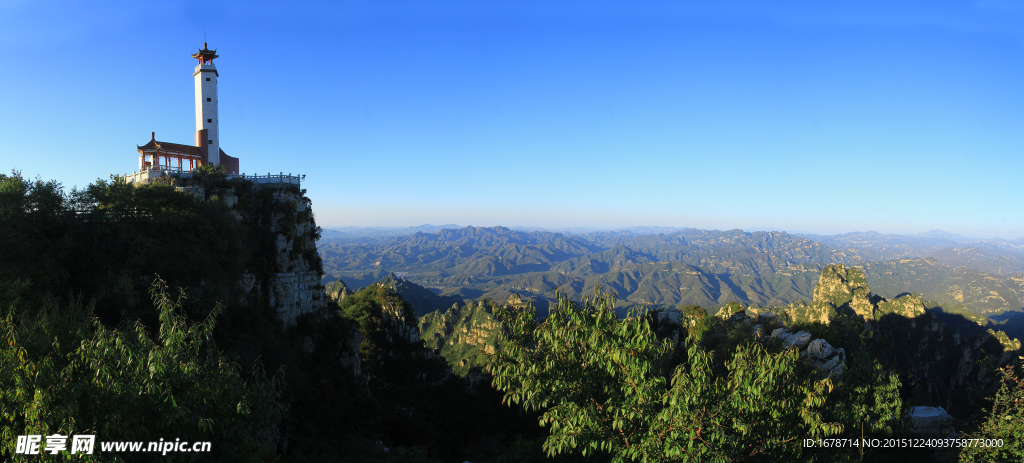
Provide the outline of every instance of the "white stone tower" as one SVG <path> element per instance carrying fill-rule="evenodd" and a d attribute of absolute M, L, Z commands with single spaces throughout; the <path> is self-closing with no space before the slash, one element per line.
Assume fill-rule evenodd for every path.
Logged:
<path fill-rule="evenodd" d="M 194 75 L 195 80 L 196 114 L 196 144 L 206 155 L 206 162 L 215 165 L 221 164 L 220 153 L 217 81 L 219 75 L 213 62 L 218 56 L 215 50 L 208 50 L 206 42 L 203 48 L 198 53 L 190 56 L 198 60 Z"/>

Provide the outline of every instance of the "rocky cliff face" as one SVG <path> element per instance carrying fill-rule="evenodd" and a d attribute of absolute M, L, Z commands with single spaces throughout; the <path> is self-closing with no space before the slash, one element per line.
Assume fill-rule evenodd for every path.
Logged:
<path fill-rule="evenodd" d="M 812 302 L 808 305 L 798 302 L 790 305 L 786 311 L 794 321 L 828 323 L 840 314 L 849 314 L 858 316 L 867 321 L 873 321 L 889 313 L 911 318 L 925 313 L 925 307 L 919 296 L 904 293 L 891 301 L 871 293 L 864 272 L 859 268 L 848 268 L 840 264 L 834 264 L 825 267 L 814 290 Z"/>
<path fill-rule="evenodd" d="M 815 321 L 826 323 L 839 312 L 851 312 L 867 319 L 873 318 L 873 307 L 870 291 L 867 285 L 866 278 L 862 270 L 858 268 L 847 268 L 840 264 L 834 264 L 826 267 L 822 272 L 814 291 L 808 314 Z"/>
<path fill-rule="evenodd" d="M 234 212 L 236 218 L 246 224 L 251 232 L 255 255 L 251 256 L 242 284 L 246 292 L 254 292 L 261 295 L 287 325 L 294 324 L 298 315 L 312 312 L 325 306 L 326 299 L 321 280 L 323 274 L 321 261 L 316 248 L 316 241 L 319 231 L 314 221 L 311 202 L 295 184 L 255 184 L 242 180 L 233 180 L 205 190 L 207 200 L 220 200 Z"/>
<path fill-rule="evenodd" d="M 352 294 L 352 292 L 342 280 L 337 280 L 330 283 L 325 287 L 325 294 L 331 301 L 339 302 L 343 300 L 348 296 Z"/>
<path fill-rule="evenodd" d="M 436 311 L 420 318 L 420 331 L 427 347 L 438 350 L 452 366 L 453 372 L 460 375 L 466 375 L 471 368 L 485 366 L 488 362 L 488 356 L 495 354 L 497 336 L 502 326 L 493 313 L 494 305 L 489 300 L 462 305 L 456 304 L 446 311 Z"/>
<path fill-rule="evenodd" d="M 390 287 L 401 296 L 406 301 L 410 303 L 416 316 L 420 316 L 434 312 L 439 310 L 443 311 L 450 307 L 454 304 L 458 304 L 462 302 L 461 298 L 453 296 L 441 296 L 426 288 L 403 278 L 396 276 L 393 272 L 381 278 L 378 284 Z"/>
<path fill-rule="evenodd" d="M 299 314 L 310 313 L 324 306 L 325 302 L 323 288 L 320 283 L 323 275 L 322 268 L 316 247 L 315 224 L 313 220 L 311 201 L 299 192 L 287 189 L 280 189 L 273 192 L 273 203 L 282 206 L 280 211 L 275 210 L 272 227 L 276 233 L 274 270 L 269 281 L 269 302 L 277 311 L 286 324 L 293 323 Z"/>

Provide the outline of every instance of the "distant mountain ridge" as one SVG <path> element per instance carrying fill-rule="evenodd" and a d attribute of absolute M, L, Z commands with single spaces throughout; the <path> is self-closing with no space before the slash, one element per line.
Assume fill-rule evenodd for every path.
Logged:
<path fill-rule="evenodd" d="M 974 270 L 1008 276 L 1024 272 L 1024 238 L 1013 240 L 972 238 L 937 230 L 915 235 L 903 235 L 883 234 L 875 232 L 859 232 L 828 236 L 818 235 L 797 235 L 813 240 L 841 253 L 849 255 L 848 262 L 860 258 L 860 263 L 918 257 L 934 257 L 940 261 L 952 266 L 964 266 Z"/>
<path fill-rule="evenodd" d="M 347 282 L 377 280 L 386 271 L 393 271 L 424 286 L 469 299 L 485 297 L 503 301 L 516 292 L 540 302 L 550 297 L 552 289 L 559 288 L 571 295 L 583 295 L 599 285 L 618 294 L 623 303 L 673 304 L 683 302 L 712 306 L 735 300 L 757 304 L 783 304 L 796 299 L 809 298 L 822 265 L 835 262 L 834 255 L 817 243 L 778 232 L 745 233 L 741 231 L 715 232 L 688 229 L 667 235 L 638 235 L 608 232 L 580 235 L 567 235 L 549 232 L 521 232 L 502 227 L 483 228 L 468 227 L 461 229 L 385 238 L 359 243 L 322 243 L 320 247 L 328 273 Z"/>
<path fill-rule="evenodd" d="M 805 237 L 781 232 L 756 232 L 683 229 L 670 233 L 640 234 L 632 229 L 571 234 L 543 231 L 524 231 L 503 227 L 466 227 L 398 236 L 367 237 L 356 241 L 324 241 L 319 245 L 329 281 L 341 279 L 354 288 L 377 282 L 391 272 L 452 300 L 506 299 L 516 293 L 544 307 L 556 288 L 573 297 L 591 293 L 598 285 L 618 295 L 621 306 L 636 304 L 664 305 L 693 304 L 711 308 L 733 301 L 756 306 L 785 305 L 799 300 L 810 301 L 819 274 L 826 265 L 837 264 L 863 266 L 873 288 L 886 297 L 896 297 L 891 292 L 914 291 L 927 300 L 952 308 L 990 315 L 1009 310 L 1022 310 L 1021 280 L 1014 271 L 1024 268 L 1012 242 L 957 243 L 957 247 L 939 248 L 953 242 L 942 233 L 914 237 L 864 233 L 833 236 L 831 242 L 848 245 L 840 250 Z M 931 251 L 932 257 L 918 255 Z M 902 257 L 873 260 L 894 255 Z"/>
<path fill-rule="evenodd" d="M 353 226 L 329 229 L 322 229 L 321 240 L 347 240 L 363 238 L 370 238 L 392 236 L 402 236 L 414 234 L 418 232 L 431 233 L 435 233 L 444 229 L 457 229 L 463 227 L 455 224 L 437 225 L 424 224 L 424 225 L 408 227 L 353 227 Z"/>

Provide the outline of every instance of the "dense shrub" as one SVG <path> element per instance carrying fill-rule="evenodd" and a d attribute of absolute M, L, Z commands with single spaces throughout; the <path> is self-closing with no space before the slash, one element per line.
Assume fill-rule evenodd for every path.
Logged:
<path fill-rule="evenodd" d="M 0 348 L 0 453 L 12 459 L 17 435 L 95 434 L 97 442 L 93 457 L 95 461 L 122 461 L 132 455 L 101 452 L 98 441 L 156 441 L 160 439 L 212 442 L 212 454 L 173 454 L 175 460 L 262 461 L 273 455 L 284 406 L 281 401 L 282 377 L 265 378 L 258 365 L 246 379 L 236 363 L 213 347 L 211 334 L 220 308 L 215 308 L 206 321 L 195 325 L 182 316 L 180 301 L 171 301 L 165 284 L 158 279 L 153 285 L 152 294 L 160 322 L 158 332 L 152 333 L 138 322 L 117 328 L 106 328 L 92 317 L 92 308 L 74 297 L 63 307 L 50 297 L 39 311 L 18 315 L 10 308 L 0 321 L 3 344 Z M 78 458 L 66 451 L 55 458 Z"/>

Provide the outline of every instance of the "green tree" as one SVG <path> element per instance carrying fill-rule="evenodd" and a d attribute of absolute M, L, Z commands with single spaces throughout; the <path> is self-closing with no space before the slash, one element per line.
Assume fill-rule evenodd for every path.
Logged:
<path fill-rule="evenodd" d="M 579 451 L 585 456 L 597 452 L 614 454 L 635 449 L 649 433 L 651 419 L 661 408 L 661 399 L 666 389 L 666 380 L 657 369 L 658 363 L 666 360 L 672 349 L 671 343 L 659 343 L 649 323 L 636 312 L 622 322 L 617 318 L 612 297 L 599 293 L 594 297 L 584 299 L 582 306 L 561 294 L 546 320 L 538 323 L 533 305 L 521 310 L 501 308 L 496 311 L 506 327 L 498 342 L 501 348 L 489 368 L 495 388 L 505 392 L 505 402 L 523 405 L 528 410 L 543 410 L 539 423 L 552 429 L 544 444 L 544 449 L 551 456 Z"/>
<path fill-rule="evenodd" d="M 758 343 L 738 347 L 727 366 L 728 373 L 723 377 L 712 373 L 713 355 L 694 344 L 689 345 L 689 363 L 676 370 L 671 389 L 662 401 L 664 408 L 658 416 L 643 449 L 629 455 L 635 460 L 710 461 L 725 462 L 751 458 L 769 461 L 779 461 L 800 456 L 802 449 L 799 439 L 810 437 L 824 437 L 841 433 L 843 425 L 826 421 L 822 415 L 834 386 L 829 379 L 814 380 L 799 359 L 798 351 L 794 349 L 771 355 Z"/>
<path fill-rule="evenodd" d="M 686 362 L 675 370 L 670 388 L 662 371 L 673 348 L 670 342 L 657 340 L 643 312 L 635 310 L 623 321 L 615 315 L 613 297 L 599 293 L 578 304 L 559 293 L 557 306 L 545 321 L 538 321 L 533 306 L 520 310 L 506 308 L 496 311 L 504 324 L 500 350 L 490 368 L 494 387 L 504 392 L 504 401 L 542 412 L 539 422 L 550 429 L 543 448 L 551 456 L 568 453 L 607 454 L 615 461 L 730 461 L 740 458 L 760 457 L 770 459 L 797 457 L 802 452 L 798 438 L 834 435 L 842 431 L 841 424 L 828 422 L 822 417 L 833 386 L 829 379 L 816 379 L 800 361 L 795 349 L 773 355 L 756 343 L 738 347 L 726 367 L 726 375 L 717 375 L 712 372 L 713 355 L 690 341 Z"/>
<path fill-rule="evenodd" d="M 841 380 L 839 394 L 833 405 L 831 415 L 837 420 L 847 425 L 847 433 L 859 439 L 862 433 L 869 435 L 876 435 L 880 434 L 891 435 L 903 421 L 905 406 L 899 396 L 900 381 L 897 374 L 884 369 L 877 359 L 872 359 L 864 349 L 855 352 L 847 363 L 849 367 Z"/>

